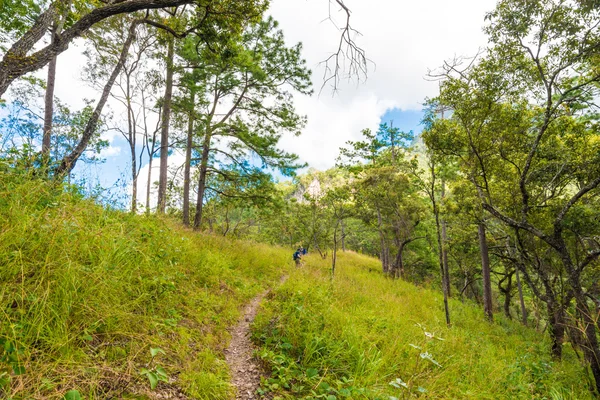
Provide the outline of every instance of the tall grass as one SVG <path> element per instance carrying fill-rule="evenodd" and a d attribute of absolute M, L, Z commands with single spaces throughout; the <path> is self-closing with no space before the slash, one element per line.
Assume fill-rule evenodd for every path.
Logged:
<path fill-rule="evenodd" d="M 46 182 L 0 172 L 0 397 L 19 399 L 43 399 L 62 398 L 69 391 L 76 390 L 86 399 L 125 398 L 155 398 L 167 391 L 177 398 L 228 399 L 232 393 L 223 353 L 229 338 L 227 329 L 238 320 L 241 305 L 278 280 L 290 263 L 288 251 L 264 245 L 197 234 L 180 228 L 166 219 L 134 215 L 102 208 L 81 197 L 76 190 L 64 190 Z M 150 389 L 150 374 L 163 377 L 155 390 Z M 166 377 L 156 373 L 164 370 Z"/>
<path fill-rule="evenodd" d="M 340 254 L 335 278 L 330 278 L 330 262 L 313 255 L 307 258 L 306 267 L 294 271 L 285 284 L 275 291 L 254 324 L 253 337 L 261 347 L 258 353 L 273 373 L 263 383 L 263 390 L 279 398 L 326 399 L 404 399 L 418 397 L 433 399 L 583 399 L 592 398 L 586 384 L 586 370 L 566 348 L 564 362 L 553 362 L 548 353 L 548 339 L 545 335 L 496 314 L 496 323 L 485 322 L 481 308 L 473 304 L 452 300 L 450 304 L 453 323 L 451 328 L 446 327 L 443 310 L 443 299 L 439 293 L 404 282 L 383 278 L 377 260 L 348 252 Z"/>

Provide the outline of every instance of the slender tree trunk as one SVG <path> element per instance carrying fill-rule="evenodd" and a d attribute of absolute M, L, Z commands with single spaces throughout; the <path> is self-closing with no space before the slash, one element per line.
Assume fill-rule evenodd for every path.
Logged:
<path fill-rule="evenodd" d="M 89 142 L 96 131 L 97 125 L 104 106 L 108 98 L 113 85 L 125 63 L 130 47 L 135 38 L 135 30 L 140 21 L 136 21 L 130 25 L 128 36 L 124 44 L 118 61 L 108 81 L 104 87 L 101 97 L 92 115 L 86 125 L 80 141 L 70 154 L 64 157 L 60 164 L 55 170 L 55 177 L 63 177 L 70 174 L 80 156 L 85 150 Z"/>
<path fill-rule="evenodd" d="M 442 220 L 441 225 L 442 254 L 442 260 L 444 271 L 444 283 L 446 287 L 445 289 L 449 298 L 451 295 L 451 289 L 449 271 L 448 261 L 447 240 L 447 225 L 445 220 Z"/>
<path fill-rule="evenodd" d="M 564 340 L 565 330 L 565 321 L 564 310 L 559 305 L 556 299 L 552 298 L 547 301 L 548 323 L 548 329 L 551 339 L 551 351 L 552 357 L 558 360 L 562 359 L 562 348 Z"/>
<path fill-rule="evenodd" d="M 492 300 L 490 268 L 488 247 L 484 223 L 480 222 L 478 225 L 478 232 L 482 264 L 483 292 L 484 314 L 489 321 L 493 321 L 493 311 Z"/>
<path fill-rule="evenodd" d="M 186 156 L 184 172 L 183 202 L 183 222 L 185 226 L 190 226 L 190 181 L 191 159 L 193 143 L 194 127 L 194 112 L 192 108 L 189 113 L 188 120 L 188 127 L 186 147 Z M 190 102 L 193 108 L 195 101 L 195 94 L 192 90 L 191 95 Z"/>
<path fill-rule="evenodd" d="M 382 270 L 384 274 L 389 274 L 389 266 L 386 255 L 386 244 L 385 237 L 383 231 L 383 226 L 381 213 L 378 204 L 377 207 L 378 228 L 380 239 L 380 257 L 382 264 Z"/>
<path fill-rule="evenodd" d="M 202 153 L 201 160 L 201 164 L 199 173 L 198 192 L 196 206 L 196 210 L 193 227 L 195 231 L 201 229 L 202 222 L 203 202 L 206 185 L 206 179 L 208 166 L 208 162 L 211 140 L 211 132 L 206 132 L 204 140 Z"/>
<path fill-rule="evenodd" d="M 516 269 L 516 278 L 519 296 L 521 312 L 521 316 L 523 325 L 527 326 L 527 317 L 528 317 L 526 308 L 525 306 L 523 292 L 521 283 L 520 278 L 520 274 L 518 266 Z"/>
<path fill-rule="evenodd" d="M 332 262 L 332 269 L 331 276 L 333 279 L 335 272 L 337 256 L 337 247 L 338 241 L 337 234 L 338 226 L 336 225 L 334 229 L 333 241 Z"/>
<path fill-rule="evenodd" d="M 135 143 L 131 147 L 132 169 L 132 189 L 131 212 L 136 214 L 137 210 L 137 206 L 138 184 L 138 176 L 137 163 L 135 149 Z"/>
<path fill-rule="evenodd" d="M 444 283 L 448 298 L 451 296 L 451 286 L 450 281 L 448 261 L 447 242 L 447 226 L 446 221 L 442 218 L 441 225 L 441 247 L 442 259 L 444 274 Z M 446 180 L 442 179 L 441 184 L 441 201 L 443 205 L 445 198 L 445 181 Z"/>
<path fill-rule="evenodd" d="M 504 291 L 505 298 L 504 299 L 504 311 L 505 315 L 508 319 L 512 319 L 512 316 L 510 312 L 510 306 L 512 298 L 512 274 L 510 274 L 507 279 L 508 279 L 507 285 Z"/>
<path fill-rule="evenodd" d="M 344 252 L 346 251 L 345 242 L 345 237 L 346 235 L 345 230 L 345 226 L 344 219 L 342 219 L 341 222 L 341 241 L 342 251 Z"/>
<path fill-rule="evenodd" d="M 54 56 L 50 61 L 48 66 L 47 83 L 45 95 L 44 123 L 43 127 L 42 156 L 44 165 L 48 164 L 50 155 L 51 139 L 54 109 L 53 105 L 56 74 L 57 56 Z M 52 30 L 52 40 L 54 40 L 57 33 L 57 24 L 55 24 Z"/>
<path fill-rule="evenodd" d="M 154 143 L 153 142 L 152 150 L 150 153 L 149 157 L 148 172 L 148 178 L 146 192 L 146 212 L 148 213 L 150 212 L 150 208 L 151 188 L 152 184 L 151 175 L 152 171 Z"/>
<path fill-rule="evenodd" d="M 443 248 L 439 214 L 439 210 L 437 205 L 435 201 L 435 197 L 432 196 L 432 205 L 433 207 L 436 226 L 436 235 L 438 247 L 438 259 L 440 267 L 441 276 L 442 282 L 442 287 L 444 303 L 445 314 L 447 326 L 450 326 L 451 324 L 449 309 L 448 297 L 448 286 L 445 281 L 446 281 L 446 275 L 444 267 L 443 256 L 442 252 Z"/>
<path fill-rule="evenodd" d="M 130 76 L 126 73 L 126 98 L 128 117 L 128 141 L 130 149 L 131 162 L 132 184 L 131 212 L 136 213 L 137 209 L 138 173 L 137 169 L 136 146 L 136 123 L 131 103 L 130 82 Z"/>
<path fill-rule="evenodd" d="M 394 271 L 395 269 L 394 276 L 396 278 L 403 278 L 404 276 L 404 270 L 403 253 L 405 246 L 407 243 L 405 242 L 401 242 L 398 248 L 398 252 L 396 256 L 395 264 Z"/>
<path fill-rule="evenodd" d="M 169 35 L 166 63 L 167 64 L 166 81 L 165 93 L 163 101 L 163 111 L 161 131 L 160 154 L 159 191 L 158 189 L 158 204 L 157 211 L 162 214 L 165 213 L 167 196 L 168 166 L 169 134 L 169 130 L 171 113 L 171 108 L 173 84 L 174 64 L 174 38 Z"/>

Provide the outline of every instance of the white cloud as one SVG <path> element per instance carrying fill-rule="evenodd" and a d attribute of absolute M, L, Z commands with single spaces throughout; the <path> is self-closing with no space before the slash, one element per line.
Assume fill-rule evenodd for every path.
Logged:
<path fill-rule="evenodd" d="M 100 158 L 105 158 L 117 156 L 121 154 L 122 150 L 122 148 L 118 146 L 110 145 L 106 148 L 100 151 Z"/>
<path fill-rule="evenodd" d="M 363 128 L 376 128 L 380 118 L 387 108 L 420 109 L 425 98 L 436 96 L 438 83 L 425 80 L 428 69 L 435 69 L 448 59 L 458 55 L 473 55 L 478 48 L 486 46 L 486 38 L 482 31 L 485 13 L 493 9 L 496 0 L 429 0 L 425 1 L 345 0 L 352 12 L 352 25 L 362 33 L 357 42 L 377 66 L 369 72 L 367 82 L 358 86 L 355 82 L 343 83 L 340 92 L 334 96 L 325 88 L 319 98 L 316 94 L 310 98 L 296 96 L 299 111 L 308 115 L 309 124 L 300 138 L 287 138 L 282 141 L 283 149 L 298 152 L 302 160 L 317 168 L 323 169 L 333 165 L 339 147 L 348 140 L 356 139 Z M 304 42 L 304 57 L 314 72 L 313 80 L 317 93 L 322 83 L 323 69 L 319 64 L 336 48 L 339 35 L 332 23 L 324 20 L 328 14 L 328 0 L 273 0 L 270 12 L 280 22 L 288 43 Z M 341 15 L 333 4 L 332 13 L 340 20 Z"/>

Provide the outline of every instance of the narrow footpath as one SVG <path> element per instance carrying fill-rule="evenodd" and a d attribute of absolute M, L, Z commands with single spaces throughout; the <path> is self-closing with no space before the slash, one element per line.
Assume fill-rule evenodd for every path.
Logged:
<path fill-rule="evenodd" d="M 238 323 L 231 332 L 232 338 L 229 346 L 225 354 L 226 361 L 231 372 L 231 383 L 236 389 L 236 400 L 256 400 L 260 397 L 256 392 L 260 385 L 261 372 L 261 367 L 257 361 L 253 356 L 254 347 L 250 339 L 250 327 L 256 316 L 260 303 L 271 290 L 267 290 L 253 299 L 246 307 L 243 315 Z M 287 275 L 281 279 L 280 284 L 286 281 Z"/>

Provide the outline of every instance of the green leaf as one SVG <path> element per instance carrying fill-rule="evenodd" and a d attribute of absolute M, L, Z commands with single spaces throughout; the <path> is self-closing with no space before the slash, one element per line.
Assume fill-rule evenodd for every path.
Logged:
<path fill-rule="evenodd" d="M 160 366 L 157 366 L 155 370 L 159 380 L 166 382 L 168 381 L 168 376 L 164 368 Z"/>
<path fill-rule="evenodd" d="M 13 364 L 12 367 L 13 371 L 15 375 L 21 375 L 25 374 L 25 367 L 19 364 Z"/>
<path fill-rule="evenodd" d="M 152 358 L 156 357 L 159 353 L 160 354 L 166 355 L 165 351 L 160 348 L 151 348 L 150 351 Z"/>
<path fill-rule="evenodd" d="M 308 368 L 306 371 L 306 376 L 310 379 L 316 377 L 318 374 L 318 370 L 314 368 Z"/>
<path fill-rule="evenodd" d="M 151 388 L 153 391 L 156 387 L 159 381 L 159 379 L 155 372 L 149 371 L 148 372 L 146 375 L 150 383 Z"/>
<path fill-rule="evenodd" d="M 441 364 L 440 364 L 436 361 L 433 359 L 431 354 L 427 352 L 425 352 L 420 354 L 420 357 L 429 361 L 435 365 L 439 367 L 441 367 Z"/>
<path fill-rule="evenodd" d="M 78 390 L 70 390 L 64 395 L 63 399 L 66 400 L 82 400 L 82 397 Z"/>

